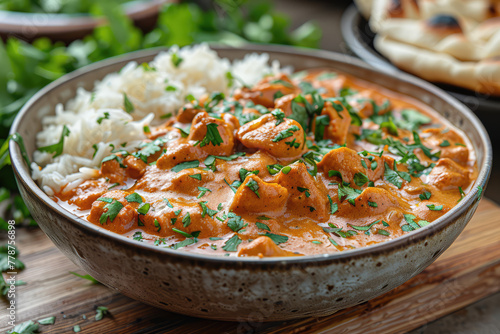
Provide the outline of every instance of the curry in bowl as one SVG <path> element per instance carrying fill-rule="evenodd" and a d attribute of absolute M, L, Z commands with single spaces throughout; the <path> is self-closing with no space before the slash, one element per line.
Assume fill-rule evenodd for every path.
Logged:
<path fill-rule="evenodd" d="M 384 242 L 429 225 L 456 205 L 470 189 L 477 176 L 475 154 L 467 137 L 431 108 L 415 100 L 335 70 L 317 69 L 295 73 L 274 63 L 269 66 L 265 55 L 253 55 L 232 64 L 220 58 L 204 45 L 161 54 L 150 64 L 130 64 L 119 73 L 110 75 L 96 85 L 94 92 L 80 90 L 76 98 L 44 121 L 44 130 L 37 136 L 39 147 L 32 166 L 33 176 L 59 204 L 92 223 L 140 242 L 185 251 L 225 256 L 296 256 L 336 252 Z"/>

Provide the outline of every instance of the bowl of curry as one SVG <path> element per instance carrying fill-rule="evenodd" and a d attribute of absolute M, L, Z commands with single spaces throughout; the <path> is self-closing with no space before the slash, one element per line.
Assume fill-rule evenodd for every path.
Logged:
<path fill-rule="evenodd" d="M 78 182 L 49 189 L 39 174 L 47 167 L 33 163 L 29 167 L 19 146 L 10 143 L 12 162 L 21 193 L 38 224 L 63 253 L 98 280 L 130 297 L 167 310 L 199 317 L 226 320 L 271 321 L 323 315 L 369 300 L 405 282 L 433 262 L 456 238 L 473 215 L 490 174 L 492 156 L 491 145 L 482 124 L 464 105 L 434 86 L 410 76 L 383 73 L 355 59 L 329 52 L 302 50 L 286 47 L 252 45 L 240 48 L 213 46 L 219 57 L 242 60 L 248 53 L 265 53 L 287 67 L 266 74 L 254 83 L 235 84 L 235 75 L 227 75 L 230 93 L 210 92 L 196 97 L 189 93 L 178 111 L 144 127 L 132 150 L 127 143 L 110 149 L 91 174 Z M 143 65 L 145 71 L 158 71 L 151 62 L 162 50 L 146 50 L 98 63 L 68 75 L 43 89 L 27 103 L 16 119 L 11 132 L 23 136 L 28 159 L 38 150 L 52 157 L 59 155 L 55 146 L 37 146 L 36 134 L 43 132 L 43 119 L 54 112 L 56 104 L 74 99 L 78 87 L 92 91 L 95 81 L 119 70 L 132 61 Z M 71 141 L 70 121 L 59 142 Z M 125 95 L 123 110 L 135 108 L 133 99 Z M 104 114 L 95 119 L 104 124 L 108 120 Z M 60 146 L 62 155 L 70 149 Z M 94 155 L 101 154 L 97 145 Z M 170 51 L 168 57 L 179 57 Z"/>

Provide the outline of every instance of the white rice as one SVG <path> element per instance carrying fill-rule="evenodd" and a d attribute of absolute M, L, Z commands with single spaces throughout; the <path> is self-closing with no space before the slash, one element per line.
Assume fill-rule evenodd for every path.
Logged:
<path fill-rule="evenodd" d="M 228 71 L 236 78 L 233 88 L 243 84 L 253 85 L 268 74 L 273 74 L 283 71 L 276 60 L 269 66 L 269 56 L 265 54 L 249 54 L 242 60 L 237 60 L 232 63 L 227 59 L 221 58 L 206 45 L 202 44 L 183 48 L 173 47 L 167 52 L 160 53 L 149 65 L 155 70 L 148 70 L 135 62 L 128 63 L 119 73 L 108 74 L 101 82 L 96 82 L 93 93 L 80 88 L 73 99 L 67 102 L 66 106 L 57 105 L 54 116 L 43 117 L 43 130 L 37 134 L 37 147 L 58 143 L 65 124 L 70 131 L 69 136 L 65 137 L 63 152 L 60 156 L 53 158 L 53 153 L 35 151 L 32 166 L 32 176 L 49 195 L 60 191 L 66 184 L 65 191 L 72 189 L 85 180 L 96 177 L 103 158 L 111 154 L 112 147 L 119 147 L 123 144 L 123 149 L 129 151 L 136 150 L 140 142 L 146 138 L 143 129 L 145 125 L 155 125 L 165 121 L 161 116 L 171 113 L 175 115 L 185 103 L 185 97 L 191 93 L 196 99 L 207 93 L 217 92 L 230 93 Z M 129 114 L 124 109 L 124 93 L 136 108 Z M 174 53 L 183 60 L 177 68 L 173 65 L 172 58 Z M 167 91 L 166 86 L 174 86 L 176 90 Z M 102 117 L 100 124 L 96 121 Z"/>

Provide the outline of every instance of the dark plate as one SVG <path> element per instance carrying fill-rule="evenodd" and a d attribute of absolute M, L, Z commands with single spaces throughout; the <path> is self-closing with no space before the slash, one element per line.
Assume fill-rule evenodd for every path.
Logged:
<path fill-rule="evenodd" d="M 349 49 L 357 56 L 372 66 L 390 73 L 396 73 L 401 71 L 386 58 L 376 51 L 373 44 L 375 34 L 370 28 L 367 21 L 360 13 L 354 4 L 347 8 L 342 17 L 341 26 L 342 35 Z M 488 116 L 483 114 L 495 113 L 495 115 L 500 112 L 500 97 L 492 97 L 479 93 L 458 87 L 439 83 L 433 83 L 455 97 L 474 111 L 479 113 L 481 118 Z"/>

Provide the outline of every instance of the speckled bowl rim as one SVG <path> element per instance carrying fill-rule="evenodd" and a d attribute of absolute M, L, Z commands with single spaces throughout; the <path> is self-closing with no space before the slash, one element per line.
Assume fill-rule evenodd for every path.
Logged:
<path fill-rule="evenodd" d="M 478 166 L 479 172 L 473 188 L 457 205 L 444 215 L 429 225 L 395 239 L 370 246 L 334 253 L 321 254 L 292 257 L 274 257 L 270 258 L 213 256 L 174 250 L 138 242 L 95 225 L 69 212 L 52 200 L 33 180 L 23 159 L 19 148 L 13 140 L 9 143 L 12 165 L 19 181 L 50 209 L 56 212 L 72 223 L 80 225 L 88 232 L 107 236 L 117 242 L 146 251 L 161 253 L 166 257 L 215 263 L 230 263 L 254 266 L 274 264 L 289 265 L 349 260 L 370 254 L 374 255 L 405 247 L 427 236 L 432 235 L 451 224 L 473 205 L 477 197 L 482 195 L 479 191 L 479 185 L 484 190 L 490 174 L 492 165 L 492 146 L 486 130 L 475 114 L 464 105 L 441 89 L 423 80 L 404 73 L 397 73 L 397 79 L 422 88 L 432 93 L 463 114 L 469 119 L 477 130 L 484 148 L 484 162 L 482 166 Z M 306 49 L 286 46 L 253 44 L 247 44 L 238 48 L 213 44 L 209 46 L 216 51 L 227 51 L 236 50 L 249 52 L 270 53 L 284 53 L 290 55 L 303 56 L 352 64 L 372 72 L 396 77 L 372 67 L 358 59 L 346 55 L 328 51 Z M 152 56 L 169 48 L 155 48 L 138 51 L 104 60 L 87 66 L 70 73 L 53 82 L 42 89 L 31 98 L 24 106 L 15 119 L 10 134 L 15 133 L 23 120 L 30 110 L 35 101 L 62 85 L 67 81 L 80 77 L 90 71 L 106 67 L 117 62 L 126 61 L 133 61 L 137 58 Z"/>

